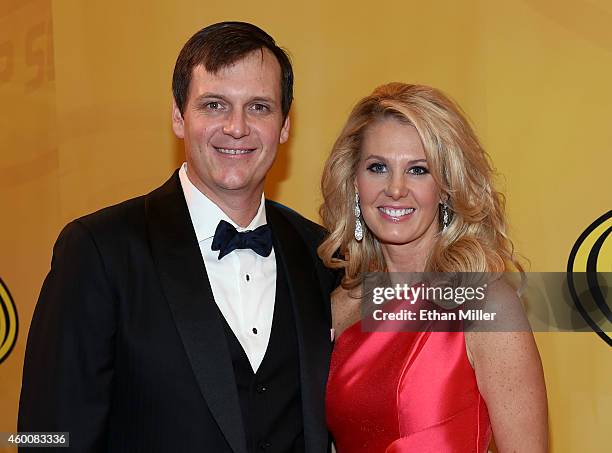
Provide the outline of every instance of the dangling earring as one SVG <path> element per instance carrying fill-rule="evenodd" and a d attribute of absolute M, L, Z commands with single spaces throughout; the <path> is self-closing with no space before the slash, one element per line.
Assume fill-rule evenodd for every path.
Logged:
<path fill-rule="evenodd" d="M 450 209 L 447 203 L 442 201 L 441 205 L 442 217 L 442 231 L 445 231 L 448 227 L 451 221 L 450 213 Z"/>
<path fill-rule="evenodd" d="M 355 239 L 359 242 L 363 239 L 363 228 L 362 223 L 360 218 L 361 212 L 359 202 L 359 195 L 356 191 L 355 196 L 354 214 L 356 218 L 355 223 L 355 228 L 354 235 Z"/>

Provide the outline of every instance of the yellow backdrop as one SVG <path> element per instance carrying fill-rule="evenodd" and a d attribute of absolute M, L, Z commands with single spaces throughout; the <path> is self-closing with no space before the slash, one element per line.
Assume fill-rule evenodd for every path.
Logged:
<path fill-rule="evenodd" d="M 63 224 L 76 217 L 159 186 L 182 161 L 182 144 L 174 138 L 170 127 L 171 73 L 178 51 L 191 34 L 206 24 L 222 20 L 247 20 L 267 29 L 292 55 L 296 74 L 296 98 L 292 114 L 293 126 L 290 143 L 282 148 L 265 193 L 316 220 L 322 164 L 353 103 L 376 86 L 389 81 L 423 82 L 443 89 L 465 108 L 501 174 L 517 248 L 530 259 L 532 271 L 564 271 L 574 240 L 594 220 L 612 207 L 610 184 L 612 133 L 610 123 L 612 100 L 612 5 L 609 0 L 423 1 L 403 0 L 373 1 L 204 1 L 194 0 L 164 1 L 0 0 L 0 275 L 15 300 L 19 316 L 19 335 L 13 351 L 0 366 L 0 431 L 15 431 L 22 363 L 27 331 L 41 283 L 49 267 L 52 245 Z M 609 347 L 594 334 L 538 334 L 549 394 L 552 452 L 599 452 L 609 448 L 612 361 Z M 608 245 L 599 269 L 612 272 L 612 255 Z"/>

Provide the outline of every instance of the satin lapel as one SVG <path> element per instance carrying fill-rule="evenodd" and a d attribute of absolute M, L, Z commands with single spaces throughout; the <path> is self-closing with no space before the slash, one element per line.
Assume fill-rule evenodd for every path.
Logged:
<path fill-rule="evenodd" d="M 327 452 L 327 431 L 325 417 L 325 403 L 324 399 L 331 349 L 329 323 L 324 304 L 329 295 L 322 295 L 320 285 L 311 255 L 299 233 L 274 204 L 267 202 L 266 207 L 266 216 L 273 232 L 275 252 L 285 268 L 294 311 L 299 350 L 302 401 L 306 452 Z"/>
<path fill-rule="evenodd" d="M 233 450 L 237 453 L 247 453 L 246 442 L 235 379 L 229 351 L 222 324 L 217 311 L 211 288 L 184 197 L 177 172 L 164 185 L 147 196 L 146 212 L 151 248 L 162 286 L 198 384 L 211 412 Z"/>

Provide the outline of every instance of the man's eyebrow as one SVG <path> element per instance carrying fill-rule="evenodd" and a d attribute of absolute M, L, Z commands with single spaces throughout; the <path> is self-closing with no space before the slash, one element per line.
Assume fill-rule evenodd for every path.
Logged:
<path fill-rule="evenodd" d="M 201 102 L 205 100 L 216 99 L 225 101 L 230 102 L 226 96 L 219 94 L 211 92 L 205 92 L 197 97 L 194 102 Z M 257 97 L 250 98 L 248 102 L 264 102 L 272 104 L 276 103 L 272 97 L 262 96 L 255 96 Z"/>
<path fill-rule="evenodd" d="M 273 104 L 275 103 L 274 99 L 270 97 L 262 96 L 257 96 L 259 97 L 255 97 L 250 100 L 252 102 L 265 102 Z"/>
<path fill-rule="evenodd" d="M 210 99 L 219 99 L 227 101 L 226 97 L 220 94 L 210 92 L 206 92 L 196 97 L 196 102 L 199 102 L 203 100 Z"/>

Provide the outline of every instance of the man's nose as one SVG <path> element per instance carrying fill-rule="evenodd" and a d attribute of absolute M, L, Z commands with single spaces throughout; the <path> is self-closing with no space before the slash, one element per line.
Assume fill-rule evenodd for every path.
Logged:
<path fill-rule="evenodd" d="M 405 174 L 401 173 L 397 173 L 390 176 L 385 191 L 386 195 L 394 200 L 398 200 L 407 196 L 410 190 L 408 182 Z"/>
<path fill-rule="evenodd" d="M 246 116 L 243 111 L 238 109 L 239 110 L 235 110 L 228 114 L 223 130 L 224 133 L 233 137 L 234 138 L 240 138 L 248 135 L 250 131 Z"/>

